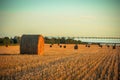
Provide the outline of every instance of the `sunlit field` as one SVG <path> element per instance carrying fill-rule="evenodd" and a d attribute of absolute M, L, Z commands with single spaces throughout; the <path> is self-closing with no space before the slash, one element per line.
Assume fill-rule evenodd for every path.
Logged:
<path fill-rule="evenodd" d="M 19 47 L 20 46 L 10 46 L 6 47 L 4 46 L 0 46 L 0 80 L 24 80 L 67 80 L 118 80 L 118 77 L 120 80 L 120 47 L 116 47 L 116 49 L 113 49 L 112 46 L 108 47 L 106 46 L 102 46 L 102 48 L 97 45 L 92 45 L 89 47 L 84 46 L 86 45 L 79 45 L 78 50 L 74 50 L 74 45 L 72 44 L 68 44 L 67 43 L 66 48 L 61 48 L 56 44 L 54 44 L 51 48 L 49 44 L 45 44 L 44 53 L 44 55 L 40 56 L 41 55 L 36 55 L 20 54 Z"/>

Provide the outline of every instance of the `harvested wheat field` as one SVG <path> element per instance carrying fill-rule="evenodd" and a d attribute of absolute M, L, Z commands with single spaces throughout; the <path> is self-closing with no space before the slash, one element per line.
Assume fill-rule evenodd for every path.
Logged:
<path fill-rule="evenodd" d="M 85 47 L 85 45 L 78 45 L 78 49 L 76 50 L 74 50 L 74 46 L 75 45 L 71 44 L 66 45 L 66 48 L 61 48 L 56 44 L 54 44 L 51 48 L 49 44 L 45 44 L 44 53 L 44 55 L 42 56 L 38 55 L 34 55 L 20 54 L 19 47 L 20 46 L 7 46 L 9 47 L 0 46 L 0 80 L 43 80 L 118 80 L 118 77 L 120 80 L 120 47 L 116 47 L 116 49 L 112 49 L 112 47 L 103 46 L 102 48 L 97 45 L 92 45 L 89 47 Z"/>

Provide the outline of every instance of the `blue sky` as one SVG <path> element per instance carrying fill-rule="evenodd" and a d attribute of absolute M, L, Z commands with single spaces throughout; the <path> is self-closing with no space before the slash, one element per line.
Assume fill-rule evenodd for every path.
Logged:
<path fill-rule="evenodd" d="M 0 37 L 7 36 L 12 36 L 26 34 L 42 34 L 45 36 L 103 36 L 119 36 L 120 38 L 120 8 L 120 0 L 0 0 Z"/>

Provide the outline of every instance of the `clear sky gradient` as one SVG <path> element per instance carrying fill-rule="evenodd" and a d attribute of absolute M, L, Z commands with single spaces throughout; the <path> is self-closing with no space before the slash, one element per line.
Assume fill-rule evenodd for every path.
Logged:
<path fill-rule="evenodd" d="M 120 0 L 0 0 L 0 37 L 6 36 L 10 36 L 11 37 L 16 35 L 29 34 L 42 34 L 45 36 L 71 36 L 69 37 L 76 36 L 87 36 L 94 37 L 92 36 L 98 37 L 96 36 L 104 37 L 104 36 L 120 37 Z"/>

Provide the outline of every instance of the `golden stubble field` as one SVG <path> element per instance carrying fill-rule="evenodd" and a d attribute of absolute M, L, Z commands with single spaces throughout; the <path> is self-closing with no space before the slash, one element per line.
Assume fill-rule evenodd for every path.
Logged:
<path fill-rule="evenodd" d="M 11 46 L 7 47 L 3 46 L 0 46 L 0 80 L 43 80 L 118 80 L 118 77 L 120 80 L 120 47 L 116 47 L 116 49 L 112 49 L 112 47 L 103 46 L 102 48 L 98 47 L 98 45 L 91 45 L 91 47 L 89 48 L 84 45 L 79 45 L 79 49 L 78 50 L 74 50 L 74 45 L 72 44 L 68 44 L 66 48 L 61 48 L 56 44 L 53 45 L 51 49 L 49 46 L 51 46 L 49 44 L 45 44 L 44 54 L 43 56 L 35 55 L 29 55 L 25 54 L 25 55 L 20 54 L 19 47 L 20 46 Z"/>

